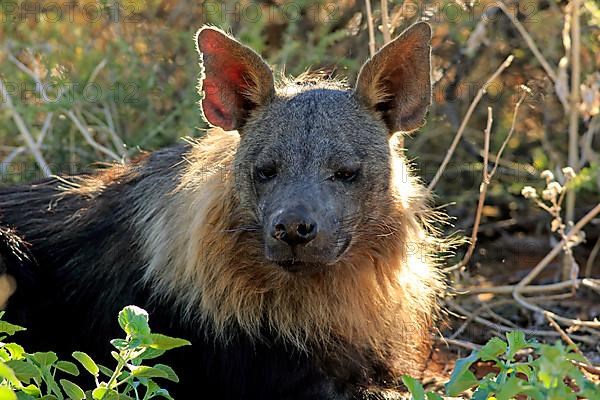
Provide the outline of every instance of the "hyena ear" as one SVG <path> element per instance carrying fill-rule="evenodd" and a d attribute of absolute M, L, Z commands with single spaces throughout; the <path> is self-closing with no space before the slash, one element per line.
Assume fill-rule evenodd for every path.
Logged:
<path fill-rule="evenodd" d="M 398 131 L 409 132 L 422 126 L 424 117 L 431 102 L 431 28 L 426 22 L 420 22 L 413 25 L 381 49 L 363 65 L 358 77 L 355 89 L 355 94 L 361 102 L 371 110 L 380 113 L 391 134 Z"/>
<path fill-rule="evenodd" d="M 213 126 L 219 127 L 225 130 L 235 130 L 241 128 L 252 111 L 258 107 L 267 103 L 271 99 L 275 92 L 273 75 L 269 67 L 258 54 L 229 36 L 220 30 L 212 27 L 203 27 L 196 34 L 197 49 L 201 56 L 203 69 L 203 74 L 200 81 L 200 90 L 204 92 L 204 96 L 201 102 L 202 111 L 206 120 Z"/>

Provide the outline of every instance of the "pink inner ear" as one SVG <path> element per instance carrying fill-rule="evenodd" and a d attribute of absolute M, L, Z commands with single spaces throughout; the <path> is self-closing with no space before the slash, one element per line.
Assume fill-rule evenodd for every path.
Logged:
<path fill-rule="evenodd" d="M 244 111 L 243 106 L 244 100 L 243 95 L 248 86 L 244 79 L 247 68 L 243 61 L 235 57 L 235 53 L 228 45 L 228 39 L 218 32 L 210 30 L 206 30 L 200 33 L 199 42 L 200 48 L 203 54 L 205 71 L 205 77 L 202 83 L 205 97 L 202 101 L 203 112 L 206 118 L 212 125 L 228 130 L 236 129 L 241 116 Z"/>

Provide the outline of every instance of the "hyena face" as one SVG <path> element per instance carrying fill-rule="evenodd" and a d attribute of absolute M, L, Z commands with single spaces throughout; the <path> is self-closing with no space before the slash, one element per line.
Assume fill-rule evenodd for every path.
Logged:
<path fill-rule="evenodd" d="M 354 91 L 334 82 L 293 83 L 276 89 L 270 69 L 257 54 L 216 29 L 204 28 L 197 35 L 198 49 L 202 55 L 204 68 L 202 109 L 207 122 L 227 130 L 237 129 L 241 137 L 235 164 L 235 188 L 243 210 L 251 210 L 253 221 L 261 230 L 265 258 L 291 271 L 313 270 L 338 261 L 352 245 L 360 233 L 370 231 L 364 227 L 380 223 L 394 197 L 391 182 L 391 151 L 388 141 L 392 133 L 399 131 L 412 131 L 420 126 L 430 100 L 430 28 L 426 23 L 415 25 L 385 47 L 362 67 Z"/>
<path fill-rule="evenodd" d="M 244 126 L 238 157 L 236 176 L 240 198 L 252 206 L 262 229 L 266 258 L 290 270 L 304 270 L 336 262 L 350 246 L 355 233 L 363 224 L 367 224 L 373 202 L 379 202 L 378 207 L 385 207 L 389 198 L 390 158 L 386 127 L 371 114 L 362 108 L 351 92 L 329 88 L 303 90 L 299 92 L 277 98 Z"/>

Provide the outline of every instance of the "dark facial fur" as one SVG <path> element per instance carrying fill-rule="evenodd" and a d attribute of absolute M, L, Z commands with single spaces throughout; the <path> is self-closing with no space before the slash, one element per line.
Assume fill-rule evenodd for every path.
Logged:
<path fill-rule="evenodd" d="M 317 267 L 335 263 L 351 246 L 356 230 L 369 221 L 373 203 L 385 207 L 389 198 L 390 158 L 386 127 L 363 107 L 350 91 L 331 88 L 309 88 L 288 96 L 280 95 L 268 105 L 264 107 L 244 126 L 240 146 L 235 163 L 236 189 L 244 208 L 254 210 L 264 241 L 266 258 L 287 268 Z M 310 242 L 290 245 L 285 241 L 274 237 L 273 232 L 278 223 L 285 223 L 285 217 L 291 214 L 301 221 L 311 221 L 317 234 Z"/>

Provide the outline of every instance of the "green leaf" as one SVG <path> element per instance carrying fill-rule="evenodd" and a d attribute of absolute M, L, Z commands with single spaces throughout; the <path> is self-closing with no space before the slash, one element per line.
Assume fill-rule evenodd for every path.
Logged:
<path fill-rule="evenodd" d="M 3 348 L 0 348 L 0 361 L 7 361 L 11 359 L 11 357 L 10 353 Z"/>
<path fill-rule="evenodd" d="M 99 372 L 99 368 L 96 363 L 92 360 L 90 356 L 83 352 L 79 352 L 77 351 L 72 353 L 72 356 L 91 374 L 95 376 L 98 376 Z"/>
<path fill-rule="evenodd" d="M 138 378 L 168 378 L 168 374 L 163 370 L 147 366 L 141 366 L 127 365 L 131 371 L 132 375 Z"/>
<path fill-rule="evenodd" d="M 156 391 L 152 397 L 152 398 L 156 397 L 160 397 L 164 398 L 168 400 L 174 400 L 173 397 L 170 396 L 169 392 L 165 389 L 160 389 Z"/>
<path fill-rule="evenodd" d="M 127 306 L 119 313 L 118 318 L 119 325 L 128 335 L 135 336 L 150 335 L 150 330 L 148 322 L 149 318 L 148 313 L 144 310 L 136 306 Z"/>
<path fill-rule="evenodd" d="M 49 369 L 47 369 L 43 371 L 42 378 L 45 382 L 47 386 L 51 391 L 54 395 L 56 395 L 58 399 L 62 400 L 63 399 L 63 395 L 61 390 L 58 384 L 55 380 L 53 374 L 49 373 Z"/>
<path fill-rule="evenodd" d="M 478 352 L 473 351 L 469 357 L 463 358 L 456 361 L 455 366 L 450 378 L 450 381 L 445 385 L 447 394 L 451 396 L 456 396 L 478 384 L 479 382 L 473 373 L 469 369 L 472 364 L 478 359 Z"/>
<path fill-rule="evenodd" d="M 129 344 L 127 340 L 121 339 L 114 339 L 110 341 L 110 342 L 115 348 L 121 351 L 127 349 Z"/>
<path fill-rule="evenodd" d="M 493 391 L 490 387 L 490 382 L 488 381 L 482 381 L 484 382 L 480 382 L 480 384 L 477 388 L 473 394 L 472 399 L 473 400 L 488 400 Z"/>
<path fill-rule="evenodd" d="M 25 352 L 25 351 L 22 346 L 19 345 L 15 343 L 8 343 L 3 347 L 10 353 L 10 357 L 14 360 L 19 360 L 24 358 Z"/>
<path fill-rule="evenodd" d="M 4 363 L 0 362 L 0 377 L 3 377 L 15 387 L 18 388 L 22 387 L 21 383 L 16 376 L 14 372 L 9 366 Z"/>
<path fill-rule="evenodd" d="M 513 360 L 516 353 L 521 350 L 525 348 L 530 347 L 526 340 L 523 331 L 514 331 L 506 333 L 508 344 L 508 348 L 506 356 L 507 360 Z"/>
<path fill-rule="evenodd" d="M 161 350 L 149 347 L 147 347 L 143 353 L 138 357 L 142 359 L 146 360 L 153 359 L 162 356 L 165 352 L 165 350 Z"/>
<path fill-rule="evenodd" d="M 402 375 L 402 382 L 407 388 L 411 394 L 413 400 L 425 400 L 425 392 L 423 387 L 421 383 L 417 380 L 407 375 Z"/>
<path fill-rule="evenodd" d="M 162 364 L 156 364 L 153 368 L 161 370 L 166 373 L 167 376 L 164 378 L 176 383 L 180 382 L 179 381 L 179 377 L 175 372 L 170 366 Z"/>
<path fill-rule="evenodd" d="M 501 338 L 494 337 L 487 342 L 479 351 L 479 356 L 482 361 L 493 361 L 497 360 L 497 357 L 506 352 L 507 348 L 507 343 L 500 339 Z"/>
<path fill-rule="evenodd" d="M 426 395 L 427 400 L 443 400 L 443 397 L 436 393 L 432 392 L 427 392 Z"/>
<path fill-rule="evenodd" d="M 58 361 L 55 365 L 56 368 L 64 372 L 74 376 L 79 376 L 79 370 L 77 366 L 73 363 L 68 361 Z"/>
<path fill-rule="evenodd" d="M 521 363 L 514 366 L 516 371 L 516 372 L 524 374 L 528 379 L 528 380 L 532 377 L 534 372 L 532 366 L 529 364 Z"/>
<path fill-rule="evenodd" d="M 526 382 L 514 376 L 510 376 L 507 380 L 500 388 L 495 397 L 499 400 L 508 400 L 514 397 L 522 392 L 522 387 Z"/>
<path fill-rule="evenodd" d="M 0 400 L 17 400 L 17 397 L 15 393 L 10 389 L 6 387 L 0 387 Z"/>
<path fill-rule="evenodd" d="M 99 369 L 101 373 L 108 377 L 111 377 L 113 373 L 113 372 L 111 369 L 99 364 L 98 365 Z"/>
<path fill-rule="evenodd" d="M 25 393 L 30 396 L 36 397 L 36 398 L 40 396 L 41 394 L 41 392 L 39 388 L 35 385 L 31 384 L 21 389 L 22 392 Z"/>
<path fill-rule="evenodd" d="M 584 385 L 584 387 L 581 391 L 580 395 L 584 398 L 586 398 L 590 400 L 600 400 L 600 384 L 595 384 L 588 381 L 586 381 Z"/>
<path fill-rule="evenodd" d="M 38 353 L 33 353 L 32 356 L 33 360 L 35 361 L 42 366 L 49 366 L 51 365 L 58 360 L 58 358 L 54 352 L 36 352 Z"/>
<path fill-rule="evenodd" d="M 11 361 L 7 361 L 6 363 L 13 371 L 19 380 L 27 383 L 33 378 L 37 379 L 41 378 L 41 373 L 37 367 L 30 362 L 19 360 L 13 360 Z"/>
<path fill-rule="evenodd" d="M 65 393 L 70 400 L 85 400 L 85 394 L 83 390 L 76 384 L 65 379 L 60 379 L 60 383 Z"/>
<path fill-rule="evenodd" d="M 118 400 L 119 398 L 119 393 L 114 390 L 103 387 L 99 388 L 97 388 L 92 391 L 92 398 L 95 400 Z"/>
<path fill-rule="evenodd" d="M 26 330 L 26 328 L 6 322 L 7 321 L 0 320 L 0 333 L 5 333 L 9 335 L 13 335 L 17 332 Z"/>
<path fill-rule="evenodd" d="M 180 347 L 185 346 L 191 345 L 191 343 L 185 339 L 175 338 L 160 334 L 151 334 L 150 336 L 152 343 L 148 346 L 155 349 L 164 350 L 169 350 Z"/>

